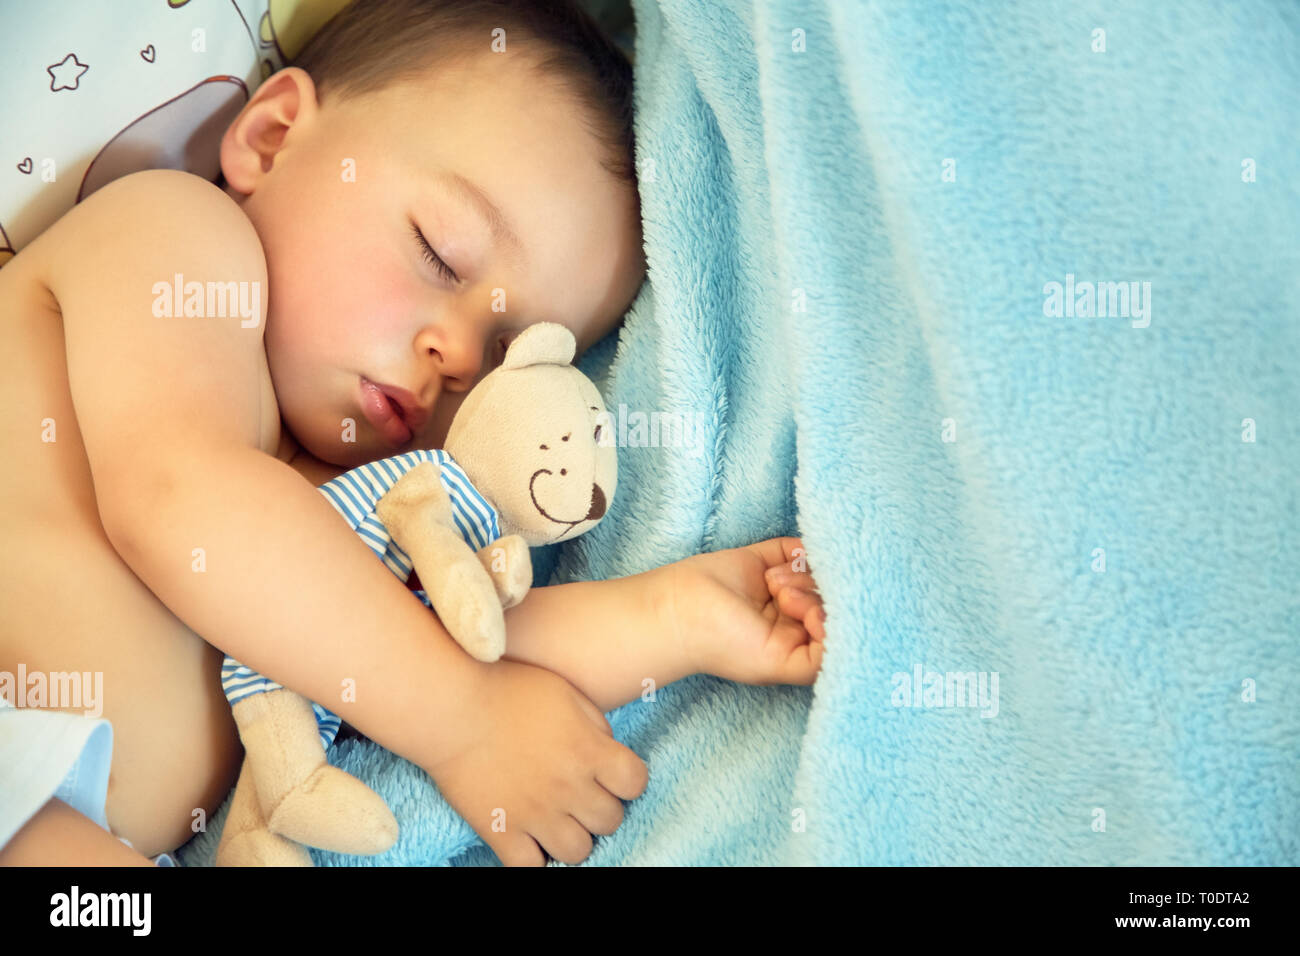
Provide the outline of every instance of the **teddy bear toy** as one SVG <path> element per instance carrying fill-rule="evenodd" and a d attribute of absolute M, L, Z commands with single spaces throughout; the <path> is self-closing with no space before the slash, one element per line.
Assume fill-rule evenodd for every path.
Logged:
<path fill-rule="evenodd" d="M 444 450 L 419 450 L 355 468 L 319 489 L 392 572 L 410 585 L 464 650 L 479 661 L 496 662 L 506 649 L 504 611 L 524 599 L 533 579 L 529 548 L 562 541 L 588 531 L 606 514 L 616 489 L 617 459 L 609 417 L 597 387 L 572 364 L 577 344 L 569 329 L 554 323 L 537 323 L 513 340 L 501 364 L 469 392 L 449 427 Z M 312 866 L 308 845 L 341 853 L 369 855 L 385 851 L 397 840 L 398 826 L 385 801 L 358 779 L 325 761 L 325 753 L 341 726 L 337 715 L 227 657 L 222 680 L 246 753 L 217 852 L 218 866 Z"/>

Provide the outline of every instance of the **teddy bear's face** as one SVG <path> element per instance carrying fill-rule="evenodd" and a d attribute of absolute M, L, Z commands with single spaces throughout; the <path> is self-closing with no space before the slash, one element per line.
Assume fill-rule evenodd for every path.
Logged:
<path fill-rule="evenodd" d="M 562 382 L 540 382 L 536 390 L 528 389 L 538 413 L 519 429 L 519 446 L 508 469 L 502 462 L 502 474 L 508 474 L 509 489 L 501 488 L 503 500 L 512 500 L 510 524 L 534 545 L 564 540 L 589 530 L 607 511 L 615 491 L 617 464 L 608 416 L 597 388 L 575 368 L 568 368 Z M 522 381 L 533 371 L 539 379 L 550 378 L 541 367 L 518 372 Z M 519 492 L 526 486 L 528 493 L 526 502 Z"/>
<path fill-rule="evenodd" d="M 616 446 L 602 398 L 594 384 L 573 365 L 537 364 L 519 368 L 499 368 L 484 378 L 466 398 L 448 432 L 446 448 L 478 488 L 499 510 L 503 534 L 519 534 L 533 547 L 569 539 L 590 529 L 603 517 L 612 502 L 617 482 Z"/>

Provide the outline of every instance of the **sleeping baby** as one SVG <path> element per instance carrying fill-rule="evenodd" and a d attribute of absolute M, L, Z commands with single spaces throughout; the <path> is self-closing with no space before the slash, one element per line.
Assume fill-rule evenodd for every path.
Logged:
<path fill-rule="evenodd" d="M 825 614 L 796 537 L 694 556 L 632 577 L 538 588 L 506 612 L 506 654 L 493 664 L 474 660 L 360 541 L 315 487 L 365 462 L 441 446 L 464 395 L 499 363 L 516 335 L 540 320 L 567 326 L 581 353 L 615 328 L 645 278 L 631 138 L 631 65 L 585 16 L 562 5 L 357 0 L 322 29 L 295 62 L 261 84 L 221 138 L 219 185 L 181 171 L 148 171 L 118 179 L 87 198 L 0 268 L 0 299 L 11 338 L 0 362 L 5 529 L 0 671 L 103 673 L 103 716 L 112 723 L 112 760 L 101 825 L 51 798 L 0 851 L 3 863 L 138 863 L 183 845 L 226 798 L 240 767 L 241 750 L 219 675 L 226 654 L 331 711 L 376 742 L 424 768 L 450 803 L 506 865 L 583 861 L 648 783 L 645 763 L 613 737 L 603 713 L 640 697 L 645 679 L 660 686 L 697 672 L 755 684 L 812 684 L 821 665 Z M 255 318 L 217 307 L 216 295 L 257 305 Z M 156 309 L 158 285 L 180 289 L 179 308 Z"/>

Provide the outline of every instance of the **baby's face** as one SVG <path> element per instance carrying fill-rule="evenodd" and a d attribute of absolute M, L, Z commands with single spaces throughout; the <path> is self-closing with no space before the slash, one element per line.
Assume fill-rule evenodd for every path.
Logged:
<path fill-rule="evenodd" d="M 614 327 L 641 283 L 645 271 L 634 192 L 600 166 L 601 153 L 577 111 L 558 90 L 487 52 L 479 60 L 355 99 L 318 101 L 306 75 L 271 78 L 240 117 L 245 118 L 265 92 L 264 126 L 252 123 L 241 142 L 235 122 L 222 147 L 229 188 L 257 228 L 268 266 L 266 354 L 282 418 L 301 446 L 324 461 L 347 467 L 417 448 L 440 447 L 464 393 L 499 364 L 512 337 L 538 320 L 561 323 L 574 333 L 580 353 Z M 272 154 L 269 161 L 246 162 L 256 151 Z"/>

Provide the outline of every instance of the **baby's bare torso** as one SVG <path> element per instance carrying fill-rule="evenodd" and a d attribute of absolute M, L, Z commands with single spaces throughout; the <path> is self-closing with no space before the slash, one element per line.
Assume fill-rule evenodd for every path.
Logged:
<path fill-rule="evenodd" d="M 78 427 L 68 376 L 61 309 L 47 283 L 66 218 L 0 269 L 0 318 L 6 342 L 0 354 L 0 457 L 7 463 L 0 478 L 0 515 L 7 541 L 0 567 L 0 670 L 16 675 L 21 662 L 28 673 L 87 672 L 102 674 L 102 716 L 112 722 L 114 740 L 106 809 L 110 828 L 147 856 L 174 849 L 195 835 L 198 820 L 209 820 L 234 782 L 243 750 L 219 682 L 223 653 L 202 640 L 163 605 L 118 556 L 101 526 L 90 467 Z M 341 471 L 294 455 L 297 446 L 281 431 L 277 405 L 263 354 L 261 450 L 290 462 L 314 484 Z M 123 388 L 148 388 L 122 369 Z M 85 708 L 60 707 L 80 714 Z"/>

